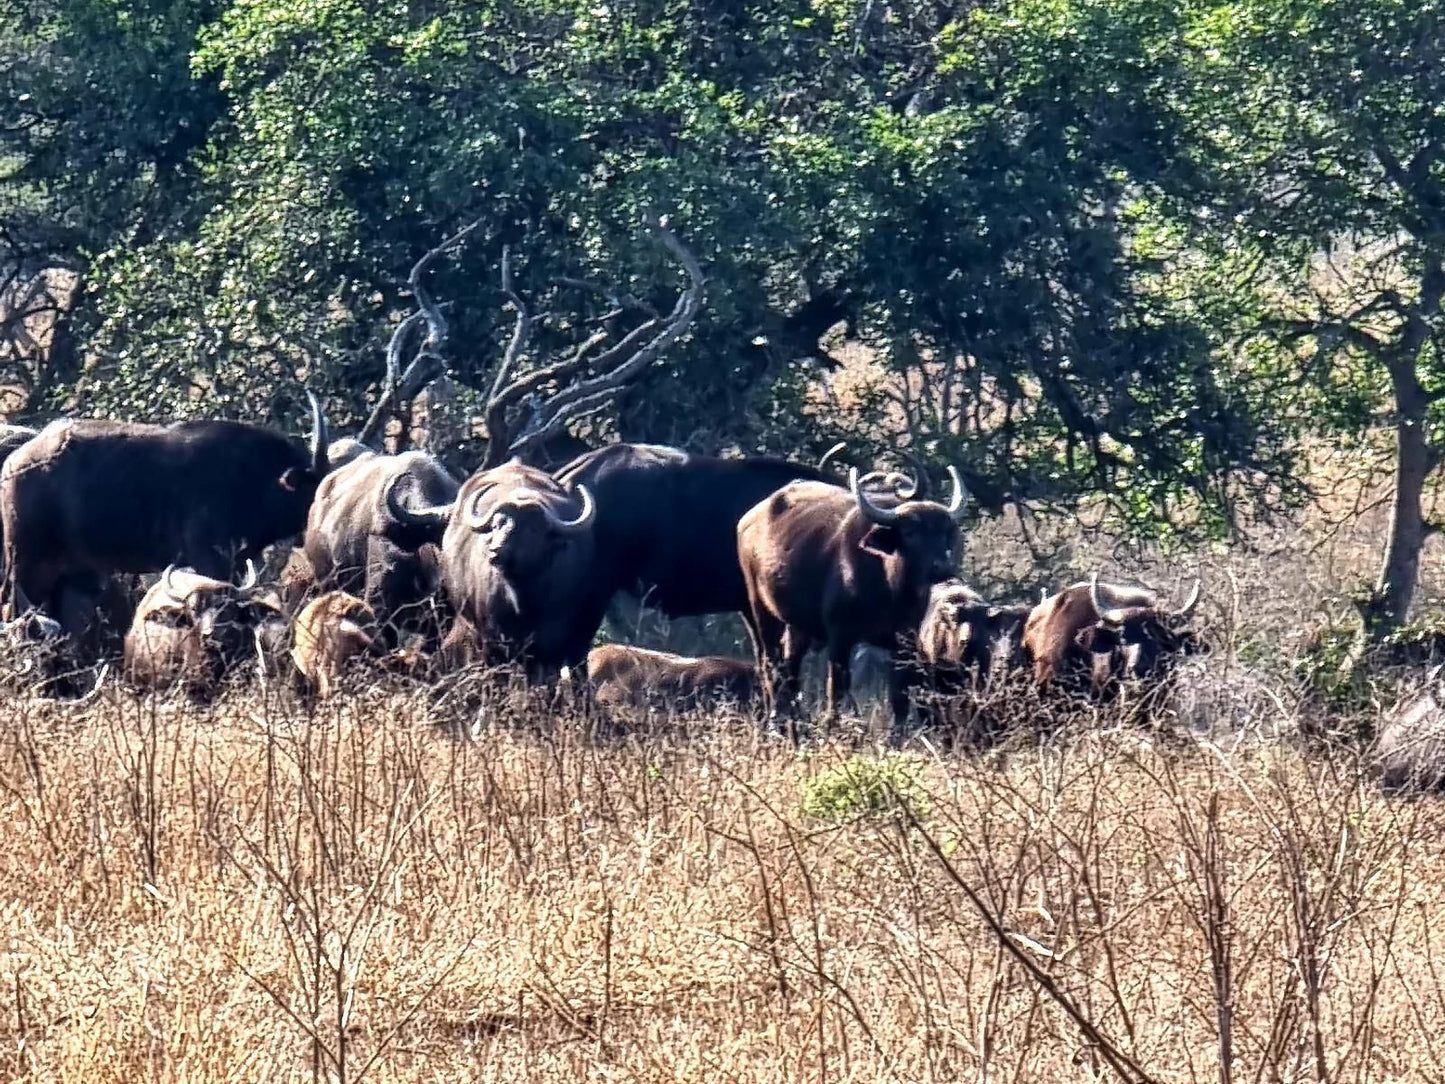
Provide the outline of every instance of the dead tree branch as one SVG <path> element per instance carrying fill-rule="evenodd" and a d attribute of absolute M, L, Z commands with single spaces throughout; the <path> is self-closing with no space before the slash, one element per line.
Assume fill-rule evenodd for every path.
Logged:
<path fill-rule="evenodd" d="M 413 267 L 408 277 L 408 287 L 420 309 L 406 318 L 395 330 L 388 345 L 386 381 L 375 407 L 356 438 L 367 445 L 380 433 L 387 419 L 399 404 L 409 401 L 446 371 L 446 362 L 442 351 L 448 335 L 448 325 L 440 310 L 424 285 L 423 276 L 434 261 L 459 245 L 483 223 L 485 217 L 478 217 L 422 256 Z M 423 319 L 427 325 L 427 334 L 405 371 L 401 371 L 401 358 L 405 347 L 415 328 Z"/>
<path fill-rule="evenodd" d="M 610 336 L 605 330 L 594 333 L 563 359 L 515 377 L 518 362 L 543 315 L 532 315 L 512 284 L 509 254 L 504 253 L 502 289 L 517 312 L 513 335 L 493 380 L 486 408 L 488 446 L 483 468 L 494 467 L 514 456 L 521 456 L 560 434 L 568 422 L 603 409 L 687 330 L 703 305 L 705 278 L 696 257 L 664 225 L 654 221 L 648 226 L 665 249 L 687 271 L 688 283 L 665 318 L 646 305 L 635 306 L 650 317 L 602 353 L 593 354 Z M 621 303 L 631 296 L 569 279 L 565 285 L 581 286 Z M 550 397 L 541 398 L 551 388 Z"/>

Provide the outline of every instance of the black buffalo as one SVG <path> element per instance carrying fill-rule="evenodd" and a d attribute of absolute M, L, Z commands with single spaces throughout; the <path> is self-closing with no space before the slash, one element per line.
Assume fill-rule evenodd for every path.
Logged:
<path fill-rule="evenodd" d="M 328 470 L 326 421 L 316 398 L 308 392 L 314 422 L 310 444 L 254 424 L 223 420 L 185 421 L 168 426 L 98 420 L 63 420 L 52 423 L 13 453 L 0 469 L 0 523 L 4 537 L 5 576 L 3 592 L 6 617 L 21 612 L 32 602 L 45 605 L 68 576 L 155 572 L 175 563 L 217 579 L 230 579 L 247 560 L 258 560 L 266 545 L 302 532 L 316 488 Z"/>
<path fill-rule="evenodd" d="M 614 444 L 581 456 L 557 472 L 558 482 L 571 491 L 584 484 L 595 497 L 597 512 L 592 531 L 596 544 L 596 573 L 591 588 L 606 595 L 605 603 L 617 590 L 633 594 L 670 617 L 744 611 L 747 599 L 737 555 L 737 524 L 745 512 L 781 487 L 795 480 L 838 483 L 842 480 L 823 469 L 770 457 L 722 458 L 693 454 L 663 445 Z"/>
<path fill-rule="evenodd" d="M 440 583 L 439 555 L 430 528 L 423 531 L 392 513 L 386 494 L 393 486 L 400 487 L 410 501 L 427 506 L 446 505 L 455 499 L 460 485 L 435 458 L 419 450 L 384 456 L 363 448 L 360 453 L 333 471 L 320 483 L 309 515 L 303 547 L 317 591 L 343 591 L 364 600 L 385 639 L 394 642 L 399 631 L 434 633 L 431 601 Z"/>
<path fill-rule="evenodd" d="M 441 543 L 441 580 L 456 621 L 442 652 L 451 661 L 477 661 L 490 665 L 522 663 L 533 680 L 554 676 L 563 666 L 580 667 L 602 619 L 606 600 L 590 589 L 594 566 L 593 523 L 598 509 L 587 487 L 567 488 L 539 469 L 513 462 L 472 475 L 449 505 L 412 509 L 401 502 L 399 479 L 385 490 L 393 516 Z"/>

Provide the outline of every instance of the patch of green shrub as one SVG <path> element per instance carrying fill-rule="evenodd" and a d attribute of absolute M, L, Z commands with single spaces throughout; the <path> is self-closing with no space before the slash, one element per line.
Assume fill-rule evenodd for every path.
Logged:
<path fill-rule="evenodd" d="M 924 817 L 929 809 L 926 795 L 918 781 L 922 763 L 917 758 L 898 753 L 889 753 L 880 758 L 856 755 L 806 781 L 803 787 L 802 812 L 809 817 L 831 823 L 837 823 L 863 816 L 883 817 L 896 814 L 907 808 L 916 817 Z"/>

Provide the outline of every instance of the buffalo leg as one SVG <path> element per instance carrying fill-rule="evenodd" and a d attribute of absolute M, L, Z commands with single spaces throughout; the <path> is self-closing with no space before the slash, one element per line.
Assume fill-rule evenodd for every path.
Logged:
<path fill-rule="evenodd" d="M 840 640 L 835 640 L 829 644 L 828 655 L 828 670 L 826 692 L 826 716 L 830 721 L 835 720 L 841 711 L 845 702 L 852 703 L 851 686 L 852 671 L 851 662 L 853 643 Z"/>
<path fill-rule="evenodd" d="M 917 667 L 908 653 L 895 651 L 890 660 L 889 685 L 889 696 L 892 715 L 892 726 L 890 734 L 890 743 L 896 745 L 901 743 L 907 728 L 910 706 L 911 690 L 917 679 Z"/>

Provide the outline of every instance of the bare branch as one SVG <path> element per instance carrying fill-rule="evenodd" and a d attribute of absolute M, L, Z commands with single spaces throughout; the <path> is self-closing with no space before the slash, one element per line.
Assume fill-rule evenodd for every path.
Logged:
<path fill-rule="evenodd" d="M 697 259 L 665 226 L 654 221 L 648 225 L 663 246 L 685 269 L 689 282 L 666 317 L 655 314 L 602 353 L 591 356 L 610 336 L 604 331 L 593 334 L 567 358 L 512 380 L 515 361 L 510 346 L 493 386 L 487 409 L 489 445 L 483 466 L 492 467 L 515 455 L 522 455 L 561 432 L 567 422 L 602 410 L 626 385 L 649 366 L 688 329 L 702 305 L 705 279 Z M 533 400 L 546 389 L 555 389 L 549 398 L 537 404 L 518 432 L 509 431 L 507 415 L 509 408 Z M 618 303 L 630 299 L 589 284 L 579 284 Z M 515 306 L 519 303 L 514 292 L 508 292 Z M 524 310 L 519 308 L 519 330 Z M 647 312 L 647 306 L 633 305 Z"/>
<path fill-rule="evenodd" d="M 433 261 L 456 247 L 481 225 L 486 216 L 480 216 L 427 252 L 414 264 L 408 277 L 408 286 L 419 307 L 419 311 L 408 316 L 395 330 L 388 345 L 385 384 L 374 408 L 356 439 L 367 445 L 378 435 L 396 405 L 413 397 L 445 371 L 446 365 L 442 350 L 448 335 L 448 324 L 423 283 L 423 277 Z M 404 373 L 399 372 L 402 351 L 411 332 L 420 320 L 425 320 L 429 332 Z"/>

